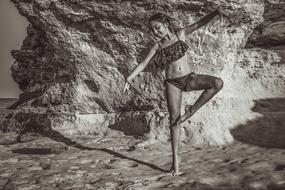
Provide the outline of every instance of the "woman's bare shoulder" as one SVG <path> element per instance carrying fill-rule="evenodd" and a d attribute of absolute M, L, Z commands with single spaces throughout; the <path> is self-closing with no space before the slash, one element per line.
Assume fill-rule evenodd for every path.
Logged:
<path fill-rule="evenodd" d="M 159 45 L 160 41 L 156 41 L 151 49 L 151 50 L 156 51 L 159 49 L 160 45 L 160 43 Z"/>

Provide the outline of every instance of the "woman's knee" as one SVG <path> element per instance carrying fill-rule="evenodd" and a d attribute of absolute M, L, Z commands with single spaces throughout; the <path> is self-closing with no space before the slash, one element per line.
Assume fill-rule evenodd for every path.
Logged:
<path fill-rule="evenodd" d="M 214 81 L 214 88 L 219 91 L 220 90 L 223 88 L 223 84 L 224 84 L 223 80 L 219 78 L 216 78 Z"/>

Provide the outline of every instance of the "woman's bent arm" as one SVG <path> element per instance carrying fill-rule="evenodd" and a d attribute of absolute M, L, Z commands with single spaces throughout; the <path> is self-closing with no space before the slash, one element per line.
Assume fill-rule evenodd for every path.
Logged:
<path fill-rule="evenodd" d="M 158 48 L 158 44 L 156 43 L 149 52 L 147 56 L 145 58 L 135 69 L 130 75 L 130 76 L 127 77 L 127 81 L 129 82 L 137 75 L 144 70 L 152 58 L 155 54 Z"/>

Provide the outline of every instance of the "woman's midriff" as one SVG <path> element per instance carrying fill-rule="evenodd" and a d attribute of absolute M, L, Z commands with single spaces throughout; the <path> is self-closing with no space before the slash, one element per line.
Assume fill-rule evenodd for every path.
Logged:
<path fill-rule="evenodd" d="M 172 63 L 168 64 L 167 64 L 165 72 L 166 78 L 167 79 L 173 78 L 177 78 L 183 76 L 184 76 L 192 72 L 190 65 L 187 60 L 187 55 L 184 55 L 183 57 L 176 61 Z"/>

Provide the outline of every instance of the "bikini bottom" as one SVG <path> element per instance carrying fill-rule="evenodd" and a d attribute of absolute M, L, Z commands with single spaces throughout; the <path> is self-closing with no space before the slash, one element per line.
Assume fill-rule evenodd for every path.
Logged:
<path fill-rule="evenodd" d="M 190 86 L 190 81 L 193 80 L 193 76 L 196 74 L 192 72 L 184 76 L 176 78 L 167 79 L 163 82 L 166 84 L 167 82 L 172 84 L 183 91 L 188 92 L 186 91 L 190 91 L 192 90 Z"/>

